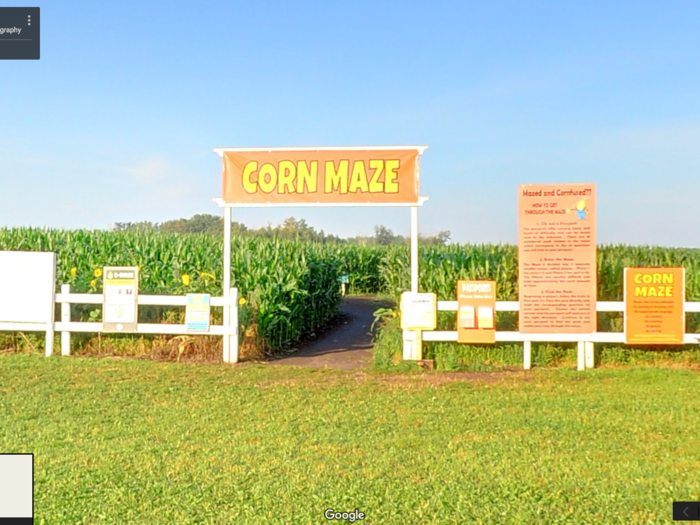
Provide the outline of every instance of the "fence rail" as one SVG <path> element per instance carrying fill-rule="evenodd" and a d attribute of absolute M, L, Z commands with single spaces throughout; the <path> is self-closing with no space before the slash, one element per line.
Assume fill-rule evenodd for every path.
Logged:
<path fill-rule="evenodd" d="M 71 352 L 71 333 L 103 333 L 103 322 L 80 322 L 71 320 L 71 304 L 87 304 L 102 305 L 104 300 L 103 294 L 71 293 L 69 285 L 62 285 L 61 292 L 55 295 L 55 302 L 61 305 L 61 320 L 50 323 L 29 323 L 7 322 L 0 323 L 0 330 L 15 331 L 46 331 L 46 356 L 52 356 L 54 333 L 61 332 L 61 354 L 68 357 Z M 209 332 L 198 332 L 188 331 L 185 324 L 170 324 L 138 323 L 135 334 L 174 335 L 206 335 L 223 336 L 223 361 L 229 363 L 236 363 L 238 359 L 238 292 L 236 288 L 230 288 L 228 297 L 210 297 L 210 306 L 224 308 L 223 325 L 210 325 Z M 187 296 L 137 295 L 138 306 L 187 306 Z"/>
<path fill-rule="evenodd" d="M 497 342 L 523 342 L 523 365 L 526 370 L 531 368 L 531 342 L 578 342 L 578 369 L 582 370 L 595 367 L 595 352 L 594 343 L 625 343 L 625 332 L 597 332 L 588 334 L 574 333 L 539 334 L 533 333 L 524 334 L 517 331 L 496 331 L 495 338 Z M 419 358 L 421 344 L 416 344 L 419 333 L 422 341 L 439 342 L 456 342 L 458 338 L 456 331 L 424 331 L 420 332 L 404 331 L 403 337 L 404 343 L 404 359 L 414 360 Z M 599 301 L 595 304 L 597 312 L 625 312 L 625 302 Z M 496 301 L 496 311 L 507 312 L 519 311 L 519 301 Z M 437 301 L 437 311 L 456 311 L 458 307 L 458 301 Z M 700 344 L 700 333 L 688 333 L 683 335 L 685 344 Z M 683 309 L 687 313 L 700 313 L 700 302 L 686 302 Z"/>

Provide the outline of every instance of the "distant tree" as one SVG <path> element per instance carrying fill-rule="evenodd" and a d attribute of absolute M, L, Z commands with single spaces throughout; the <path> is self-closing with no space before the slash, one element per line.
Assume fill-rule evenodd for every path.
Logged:
<path fill-rule="evenodd" d="M 147 232 L 158 231 L 158 224 L 155 224 L 149 221 L 143 221 L 134 223 L 128 222 L 123 223 L 119 222 L 115 223 L 114 228 L 113 226 L 114 231 L 122 232 L 123 231 L 130 231 Z"/>
<path fill-rule="evenodd" d="M 396 238 L 392 230 L 387 227 L 383 225 L 376 225 L 374 229 L 375 234 L 374 238 L 377 245 L 389 245 L 395 242 Z"/>
<path fill-rule="evenodd" d="M 209 214 L 198 214 L 188 219 L 182 219 L 167 221 L 160 225 L 160 231 L 167 233 L 213 234 L 219 234 L 223 233 L 223 218 Z"/>
<path fill-rule="evenodd" d="M 419 242 L 424 245 L 446 245 L 450 241 L 451 233 L 449 230 L 439 232 L 436 236 L 419 236 Z"/>

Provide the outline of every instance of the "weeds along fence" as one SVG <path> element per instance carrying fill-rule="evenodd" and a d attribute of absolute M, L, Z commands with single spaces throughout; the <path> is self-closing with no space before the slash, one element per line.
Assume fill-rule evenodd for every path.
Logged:
<path fill-rule="evenodd" d="M 532 342 L 561 343 L 577 343 L 578 365 L 579 370 L 594 368 L 596 359 L 594 343 L 610 343 L 625 344 L 625 334 L 620 331 L 597 332 L 592 334 L 524 334 L 517 331 L 496 331 L 495 338 L 497 342 L 517 342 L 523 344 L 523 368 L 529 370 L 532 365 Z M 438 330 L 417 333 L 404 332 L 404 337 L 414 341 L 420 333 L 421 341 L 442 342 L 457 342 L 457 332 L 453 330 Z M 613 301 L 597 301 L 596 306 L 597 312 L 615 312 L 621 314 L 625 309 L 625 302 Z M 519 303 L 514 301 L 496 301 L 496 312 L 519 312 Z M 438 310 L 442 312 L 453 312 L 457 310 L 458 305 L 457 301 L 438 301 Z M 700 333 L 685 333 L 684 338 L 685 345 L 700 345 Z M 700 313 L 700 302 L 684 302 L 684 309 L 686 313 L 696 314 Z M 413 348 L 406 348 L 403 352 L 410 352 Z"/>
<path fill-rule="evenodd" d="M 25 251 L 54 251 L 57 256 L 57 290 L 63 284 L 69 284 L 73 293 L 86 294 L 101 294 L 101 268 L 107 265 L 138 266 L 140 270 L 139 293 L 145 295 L 184 295 L 188 293 L 207 293 L 215 297 L 222 293 L 221 263 L 223 255 L 223 241 L 219 236 L 77 230 L 67 231 L 32 228 L 0 229 L 0 250 Z M 241 319 L 249 323 L 243 328 L 252 330 L 262 351 L 274 351 L 288 345 L 320 327 L 336 314 L 341 300 L 339 282 L 341 269 L 337 259 L 320 244 L 252 238 L 234 238 L 232 245 L 232 267 L 231 286 L 239 289 Z M 96 305 L 79 305 L 73 308 L 77 322 L 89 321 Z M 163 314 L 161 308 L 156 306 L 155 316 Z M 162 318 L 154 318 L 153 322 L 162 322 Z"/>
<path fill-rule="evenodd" d="M 324 324 L 335 314 L 340 303 L 339 282 L 341 273 L 349 276 L 349 293 L 362 294 L 386 293 L 396 299 L 410 287 L 410 255 L 408 246 L 369 246 L 272 240 L 262 238 L 238 237 L 232 240 L 232 265 L 231 286 L 239 289 L 241 319 L 248 323 L 263 349 L 273 351 L 288 345 Z M 140 266 L 140 293 L 154 295 L 183 295 L 187 293 L 208 293 L 216 297 L 222 290 L 221 262 L 223 255 L 223 240 L 220 236 L 78 230 L 66 231 L 31 228 L 0 229 L 0 250 L 54 251 L 57 255 L 57 289 L 66 282 L 74 293 L 101 293 L 101 279 L 95 277 L 95 270 L 107 265 Z M 518 301 L 518 262 L 516 245 L 477 245 L 422 246 L 420 250 L 420 290 L 436 293 L 440 301 L 453 301 L 456 296 L 456 282 L 461 279 L 494 279 L 497 283 L 498 301 Z M 686 301 L 700 301 L 700 249 L 665 248 L 642 246 L 603 245 L 598 248 L 598 301 L 622 301 L 623 277 L 624 267 L 678 266 L 686 268 Z M 620 312 L 599 312 L 599 330 L 615 332 L 623 329 Z M 518 324 L 515 312 L 498 312 L 499 329 L 514 330 Z M 454 314 L 439 312 L 439 329 L 454 329 Z M 87 321 L 95 306 L 75 306 L 76 320 Z M 688 332 L 700 332 L 700 314 L 689 313 Z M 152 322 L 159 322 L 162 311 L 151 310 Z"/>
<path fill-rule="evenodd" d="M 186 324 L 138 323 L 136 334 L 160 334 L 189 336 L 196 335 L 214 335 L 223 336 L 226 340 L 224 344 L 223 361 L 227 363 L 234 363 L 238 362 L 239 337 L 238 290 L 232 287 L 226 297 L 211 297 L 210 302 L 211 306 L 224 308 L 223 323 L 210 325 L 208 332 L 202 333 L 195 333 L 188 331 Z M 71 306 L 76 304 L 101 305 L 104 299 L 102 294 L 81 294 L 71 293 L 69 285 L 62 285 L 60 293 L 56 294 L 56 304 L 60 304 L 61 314 L 60 321 L 54 323 L 53 331 L 60 333 L 61 355 L 66 356 L 71 355 L 71 334 L 75 332 L 84 333 L 104 333 L 102 321 L 81 322 L 72 320 L 71 311 Z M 187 302 L 187 296 L 138 295 L 138 306 L 185 306 Z M 52 355 L 53 345 L 47 343 L 46 356 Z"/>

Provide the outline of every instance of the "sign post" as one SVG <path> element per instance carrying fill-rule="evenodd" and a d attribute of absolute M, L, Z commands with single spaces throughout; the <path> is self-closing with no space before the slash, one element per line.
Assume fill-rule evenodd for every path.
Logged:
<path fill-rule="evenodd" d="M 432 293 L 424 293 L 404 292 L 401 297 L 400 305 L 401 315 L 401 326 L 404 331 L 404 360 L 422 360 L 422 330 L 435 330 L 437 323 L 437 307 L 436 294 Z M 411 335 L 406 337 L 407 330 Z"/>

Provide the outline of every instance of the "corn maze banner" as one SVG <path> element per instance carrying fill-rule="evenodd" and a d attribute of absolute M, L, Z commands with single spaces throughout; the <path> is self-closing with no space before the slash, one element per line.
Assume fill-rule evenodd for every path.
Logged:
<path fill-rule="evenodd" d="M 419 195 L 419 159 L 423 148 L 406 147 L 394 149 L 341 149 L 235 150 L 222 151 L 223 167 L 223 201 L 229 204 L 417 204 Z"/>

